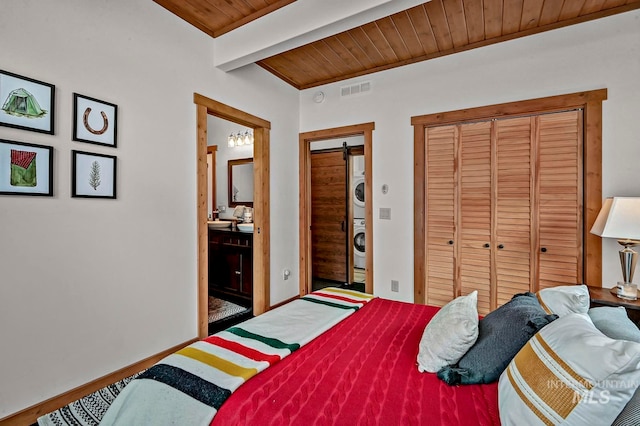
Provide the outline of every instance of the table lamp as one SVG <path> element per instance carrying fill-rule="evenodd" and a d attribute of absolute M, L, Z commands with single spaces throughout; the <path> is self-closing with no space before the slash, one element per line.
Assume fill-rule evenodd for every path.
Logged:
<path fill-rule="evenodd" d="M 637 285 L 633 284 L 633 277 L 638 259 L 638 253 L 631 248 L 640 244 L 640 197 L 610 197 L 605 200 L 602 207 L 590 232 L 604 238 L 615 238 L 623 248 L 619 252 L 622 271 L 624 281 L 617 284 L 617 297 L 633 300 L 637 300 Z"/>

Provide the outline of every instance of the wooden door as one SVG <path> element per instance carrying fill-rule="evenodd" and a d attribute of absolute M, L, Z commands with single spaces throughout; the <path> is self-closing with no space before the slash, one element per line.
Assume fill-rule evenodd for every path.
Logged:
<path fill-rule="evenodd" d="M 426 192 L 426 303 L 441 306 L 456 296 L 478 290 L 478 311 L 485 314 L 510 300 L 514 294 L 537 290 L 541 288 L 582 282 L 582 173 L 582 111 L 570 111 L 558 113 L 425 128 Z"/>
<path fill-rule="evenodd" d="M 583 282 L 583 242 L 582 237 L 583 183 L 582 110 L 577 110 L 539 116 L 538 137 L 539 164 L 538 177 L 539 209 L 539 248 L 539 288 Z"/>
<path fill-rule="evenodd" d="M 458 263 L 456 280 L 459 284 L 460 294 L 468 294 L 474 290 L 478 290 L 478 309 L 481 314 L 487 314 L 491 308 L 491 290 L 495 283 L 492 272 L 491 261 L 494 242 L 492 235 L 492 121 L 460 125 L 459 168 L 459 196 L 457 201 L 459 210 Z"/>
<path fill-rule="evenodd" d="M 426 244 L 425 251 L 426 255 L 425 274 L 426 278 L 425 295 L 426 303 L 430 305 L 442 306 L 451 300 L 455 296 L 454 279 L 456 241 L 455 230 L 456 215 L 457 155 L 458 126 L 448 126 L 425 128 L 425 138 L 428 142 L 425 145 L 426 172 L 425 177 L 426 182 L 425 209 L 427 219 L 425 228 L 426 238 Z"/>
<path fill-rule="evenodd" d="M 344 283 L 348 281 L 347 270 L 348 247 L 347 232 L 349 227 L 347 205 L 348 194 L 347 181 L 347 161 L 342 151 L 331 151 L 311 153 L 311 222 L 312 274 L 313 278 L 328 280 Z"/>
<path fill-rule="evenodd" d="M 536 117 L 520 117 L 508 119 L 499 119 L 494 122 L 495 148 L 495 163 L 494 167 L 495 179 L 494 195 L 495 203 L 494 213 L 495 229 L 494 241 L 492 245 L 495 269 L 495 289 L 491 306 L 492 310 L 507 302 L 516 294 L 532 290 L 535 284 L 533 280 L 535 266 L 532 261 L 532 211 L 534 195 L 533 190 L 532 149 L 534 145 L 533 132 Z"/>

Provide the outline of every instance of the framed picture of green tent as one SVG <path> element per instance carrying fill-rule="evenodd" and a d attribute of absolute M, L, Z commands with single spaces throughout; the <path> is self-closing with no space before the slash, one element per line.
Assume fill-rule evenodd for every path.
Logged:
<path fill-rule="evenodd" d="M 0 195 L 25 195 L 52 196 L 53 166 L 53 148 L 49 146 L 39 145 L 0 139 Z"/>
<path fill-rule="evenodd" d="M 43 133 L 54 134 L 54 128 L 55 86 L 51 84 L 40 81 L 5 71 L 0 70 L 0 125 Z"/>
<path fill-rule="evenodd" d="M 72 197 L 89 198 L 116 198 L 116 185 L 117 157 L 108 155 L 72 150 Z"/>

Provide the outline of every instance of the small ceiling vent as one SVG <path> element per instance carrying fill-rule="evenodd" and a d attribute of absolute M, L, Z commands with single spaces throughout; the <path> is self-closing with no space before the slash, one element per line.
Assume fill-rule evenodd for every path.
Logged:
<path fill-rule="evenodd" d="M 344 86 L 340 88 L 341 96 L 342 97 L 369 92 L 371 89 L 371 82 L 367 81 L 368 82 L 364 82 L 348 86 Z"/>

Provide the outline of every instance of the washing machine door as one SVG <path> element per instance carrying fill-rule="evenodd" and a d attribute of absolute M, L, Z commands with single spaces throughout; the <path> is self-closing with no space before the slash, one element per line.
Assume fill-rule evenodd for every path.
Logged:
<path fill-rule="evenodd" d="M 364 226 L 360 225 L 356 225 L 354 228 L 354 236 L 353 240 L 354 252 L 354 265 L 356 268 L 365 269 L 365 230 Z"/>
<path fill-rule="evenodd" d="M 361 231 L 355 234 L 354 239 L 354 248 L 356 252 L 356 255 L 364 256 L 365 252 L 365 234 L 364 230 Z"/>
<path fill-rule="evenodd" d="M 353 191 L 354 204 L 360 207 L 364 207 L 365 199 L 365 187 L 363 178 L 357 178 L 354 180 Z"/>

